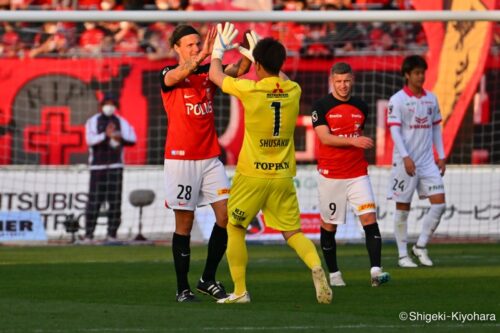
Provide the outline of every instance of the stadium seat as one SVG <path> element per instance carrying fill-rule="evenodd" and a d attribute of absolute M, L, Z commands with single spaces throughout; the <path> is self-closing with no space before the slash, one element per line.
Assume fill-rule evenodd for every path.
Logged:
<path fill-rule="evenodd" d="M 142 211 L 143 207 L 151 205 L 155 199 L 155 195 L 154 191 L 147 189 L 138 189 L 131 192 L 129 196 L 129 200 L 132 206 L 139 207 L 139 217 L 138 234 L 134 240 L 137 241 L 144 241 L 148 240 L 142 235 Z"/>

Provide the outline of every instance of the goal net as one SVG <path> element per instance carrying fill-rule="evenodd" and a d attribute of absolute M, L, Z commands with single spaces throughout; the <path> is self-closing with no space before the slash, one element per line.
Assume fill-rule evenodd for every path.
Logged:
<path fill-rule="evenodd" d="M 295 137 L 298 174 L 295 180 L 299 198 L 303 230 L 312 238 L 319 238 L 319 222 L 316 171 L 317 141 L 310 121 L 311 103 L 329 92 L 328 75 L 330 67 L 337 61 L 347 61 L 355 71 L 354 94 L 368 102 L 370 109 L 364 133 L 376 140 L 376 148 L 366 152 L 377 203 L 379 224 L 385 239 L 393 238 L 393 203 L 386 200 L 392 144 L 385 123 L 385 108 L 389 97 L 404 86 L 400 70 L 402 59 L 409 54 L 422 54 L 429 63 L 426 86 L 437 94 L 445 123 L 443 129 L 448 165 L 445 181 L 447 208 L 436 234 L 437 239 L 491 240 L 500 237 L 500 31 L 497 16 L 488 16 L 486 7 L 463 13 L 459 0 L 454 2 L 457 12 L 368 11 L 246 12 L 185 12 L 173 14 L 149 11 L 97 12 L 70 12 L 30 11 L 1 14 L 6 18 L 0 32 L 0 241 L 31 239 L 69 240 L 84 233 L 86 205 L 89 191 L 88 148 L 85 142 L 85 121 L 98 112 L 103 94 L 113 93 L 119 101 L 119 112 L 135 129 L 138 140 L 136 146 L 125 148 L 125 166 L 122 199 L 122 221 L 118 233 L 119 239 L 132 239 L 140 232 L 149 239 L 169 240 L 175 224 L 172 212 L 164 207 L 163 170 L 164 142 L 169 125 L 161 102 L 159 72 L 165 66 L 177 63 L 173 52 L 168 45 L 168 38 L 175 24 L 189 21 L 203 34 L 215 22 L 233 21 L 241 31 L 254 28 L 261 36 L 271 36 L 282 41 L 289 51 L 284 71 L 302 87 L 301 107 Z M 243 136 L 243 115 L 239 102 L 218 91 L 214 108 L 217 130 L 228 174 L 232 176 Z M 419 233 L 423 217 L 429 208 L 429 203 L 415 198 L 409 220 L 409 233 L 412 238 Z M 207 240 L 214 218 L 209 207 L 197 210 L 195 238 Z M 282 238 L 278 233 L 265 227 L 260 213 L 249 228 L 249 239 L 269 240 Z M 151 204 L 142 208 L 141 230 L 139 230 L 139 207 L 129 201 L 132 191 L 145 189 L 153 191 L 156 197 Z M 354 240 L 362 238 L 362 230 L 351 214 L 346 225 L 339 228 L 339 238 Z M 98 220 L 96 239 L 106 236 L 105 204 Z M 233 51 L 224 59 L 231 62 L 240 56 Z"/>

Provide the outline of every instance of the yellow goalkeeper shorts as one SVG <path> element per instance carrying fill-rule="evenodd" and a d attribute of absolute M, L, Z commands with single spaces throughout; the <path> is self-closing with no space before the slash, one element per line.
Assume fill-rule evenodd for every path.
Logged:
<path fill-rule="evenodd" d="M 290 231 L 300 229 L 300 213 L 295 186 L 292 178 L 258 178 L 245 176 L 239 173 L 235 173 L 229 196 L 228 207 L 229 223 L 247 228 L 254 217 L 262 210 L 265 224 L 269 227 L 279 231 Z"/>

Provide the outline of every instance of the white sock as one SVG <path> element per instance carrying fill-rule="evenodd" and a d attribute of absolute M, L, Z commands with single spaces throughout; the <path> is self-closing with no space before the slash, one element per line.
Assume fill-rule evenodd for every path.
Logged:
<path fill-rule="evenodd" d="M 407 223 L 409 211 L 400 210 L 396 210 L 394 214 L 394 232 L 397 245 L 399 254 L 399 257 L 403 257 L 408 256 L 407 247 Z"/>
<path fill-rule="evenodd" d="M 370 272 L 371 276 L 376 276 L 382 272 L 382 271 L 381 267 L 376 266 L 372 266 L 374 267 L 371 267 Z"/>
<path fill-rule="evenodd" d="M 443 202 L 443 204 L 431 204 L 428 214 L 424 218 L 421 233 L 417 241 L 416 246 L 420 248 L 425 248 L 435 230 L 436 230 L 440 222 L 441 217 L 445 210 L 446 206 Z"/>

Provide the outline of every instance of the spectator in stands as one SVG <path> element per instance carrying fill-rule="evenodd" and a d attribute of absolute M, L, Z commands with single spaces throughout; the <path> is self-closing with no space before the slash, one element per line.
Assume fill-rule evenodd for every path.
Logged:
<path fill-rule="evenodd" d="M 85 54 L 96 55 L 100 54 L 102 50 L 104 41 L 105 35 L 104 31 L 97 26 L 95 22 L 84 22 L 85 31 L 81 33 L 80 37 L 79 42 L 80 51 Z"/>
<path fill-rule="evenodd" d="M 92 243 L 101 205 L 108 202 L 107 217 L 108 221 L 107 240 L 111 241 L 116 240 L 118 229 L 121 223 L 122 184 L 124 163 L 124 147 L 134 145 L 136 141 L 136 134 L 134 128 L 122 117 L 116 114 L 119 105 L 116 96 L 106 93 L 101 102 L 100 112 L 86 121 L 86 141 L 89 148 L 90 181 L 89 194 L 85 215 L 86 222 L 84 243 Z"/>
<path fill-rule="evenodd" d="M 285 1 L 286 0 L 274 0 L 273 3 L 273 10 L 284 10 L 285 4 L 284 5 Z"/>
<path fill-rule="evenodd" d="M 372 51 L 379 52 L 391 50 L 394 48 L 394 42 L 392 37 L 389 31 L 387 24 L 383 25 L 382 23 L 378 22 L 374 22 L 371 26 L 371 30 L 368 35 L 369 39 L 368 48 Z"/>
<path fill-rule="evenodd" d="M 300 11 L 305 10 L 307 5 L 306 0 L 285 0 L 284 5 L 284 10 L 293 11 Z"/>
<path fill-rule="evenodd" d="M 77 29 L 78 26 L 76 22 L 58 22 L 58 28 L 67 40 L 69 50 L 70 49 L 78 44 L 79 36 Z M 73 0 L 61 0 L 53 2 L 55 3 L 52 5 L 52 9 L 58 11 L 72 11 L 77 8 L 76 4 L 76 0 L 72 1 Z M 61 17 L 64 17 L 64 13 L 61 13 Z"/>
<path fill-rule="evenodd" d="M 4 22 L 0 29 L 0 57 L 13 58 L 18 56 L 18 52 L 22 49 L 22 46 L 19 34 L 15 30 L 13 25 L 8 22 Z"/>
<path fill-rule="evenodd" d="M 189 0 L 155 0 L 155 6 L 157 10 L 191 10 L 191 5 Z"/>
<path fill-rule="evenodd" d="M 34 45 L 33 49 L 29 50 L 29 57 L 34 58 L 40 56 L 52 56 L 66 53 L 68 49 L 68 45 L 66 37 L 58 29 L 57 23 L 53 22 L 45 22 L 42 27 L 43 31 L 39 33 L 35 36 Z"/>
<path fill-rule="evenodd" d="M 138 26 L 133 22 L 126 21 L 122 21 L 119 25 L 119 29 L 114 35 L 114 41 L 115 45 L 114 48 L 115 52 L 122 53 L 136 53 L 140 52 L 140 40 L 138 30 Z"/>
<path fill-rule="evenodd" d="M 10 9 L 13 10 L 27 10 L 33 1 L 34 0 L 11 0 L 10 3 Z"/>
<path fill-rule="evenodd" d="M 96 10 L 100 9 L 101 0 L 78 0 L 78 9 L 83 10 Z"/>
<path fill-rule="evenodd" d="M 169 10 L 169 0 L 155 0 L 155 5 L 157 10 Z"/>
<path fill-rule="evenodd" d="M 424 30 L 420 22 L 409 22 L 405 24 L 404 34 L 405 32 L 405 45 L 404 49 L 410 49 L 408 50 L 417 49 L 421 50 L 427 48 L 427 38 Z"/>
<path fill-rule="evenodd" d="M 402 25 L 397 23 L 387 23 L 375 22 L 371 25 L 371 29 L 368 35 L 368 41 L 369 39 L 368 47 L 370 50 L 379 52 L 397 50 L 402 50 L 406 48 L 406 34 L 404 30 Z"/>
<path fill-rule="evenodd" d="M 325 38 L 326 42 L 330 48 L 334 50 L 335 53 L 347 52 L 364 47 L 364 35 L 354 22 L 327 22 L 326 25 L 327 35 Z M 331 1 L 324 6 L 325 10 L 350 10 L 340 1 Z"/>
<path fill-rule="evenodd" d="M 113 21 L 115 22 L 100 22 L 99 25 L 106 33 L 106 37 L 110 34 L 115 38 L 114 36 L 120 31 L 120 22 Z M 117 1 L 113 0 L 102 0 L 99 5 L 101 10 L 105 11 L 116 10 L 123 10 L 123 6 L 117 4 Z"/>
<path fill-rule="evenodd" d="M 309 10 L 321 10 L 324 4 L 324 0 L 307 0 L 306 3 L 306 8 Z"/>
<path fill-rule="evenodd" d="M 325 38 L 326 44 L 332 49 L 334 54 L 339 54 L 356 50 L 361 48 L 365 45 L 363 35 L 356 27 L 354 23 L 328 22 L 327 25 L 327 30 L 328 32 Z"/>
<path fill-rule="evenodd" d="M 30 7 L 32 7 L 30 9 L 44 10 L 48 10 L 55 9 L 59 1 L 49 0 L 33 0 Z"/>
<path fill-rule="evenodd" d="M 167 42 L 163 39 L 160 31 L 151 29 L 146 31 L 143 42 L 141 43 L 141 47 L 149 60 L 160 60 L 168 58 L 172 58 L 175 56 L 175 52 L 171 49 Z"/>
<path fill-rule="evenodd" d="M 283 43 L 287 51 L 289 56 L 298 56 L 302 47 L 302 43 L 305 36 L 305 32 L 306 30 L 304 24 L 299 24 L 295 22 L 277 22 L 272 24 L 272 37 L 278 40 Z M 283 10 L 290 11 L 300 11 L 304 9 L 306 5 L 305 0 L 301 1 L 291 0 L 285 0 L 283 3 Z"/>
<path fill-rule="evenodd" d="M 122 2 L 125 10 L 140 10 L 144 9 L 144 4 L 148 1 L 134 0 L 123 0 Z"/>
<path fill-rule="evenodd" d="M 0 10 L 8 10 L 10 9 L 11 1 L 9 0 L 0 0 Z"/>
<path fill-rule="evenodd" d="M 326 26 L 323 24 L 309 24 L 306 31 L 301 50 L 301 55 L 305 57 L 329 57 L 333 56 L 333 52 L 329 47 L 328 42 L 326 38 Z"/>
<path fill-rule="evenodd" d="M 108 10 L 122 10 L 124 9 L 122 5 L 117 3 L 117 1 L 115 0 L 102 0 L 100 3 L 100 9 L 105 11 Z"/>
<path fill-rule="evenodd" d="M 145 36 L 150 32 L 154 31 L 158 33 L 160 35 L 162 42 L 169 44 L 169 39 L 176 26 L 176 25 L 172 23 L 159 21 L 149 25 L 146 29 L 145 32 Z"/>
<path fill-rule="evenodd" d="M 326 7 L 330 7 L 330 10 L 348 10 L 352 9 L 352 1 L 350 0 L 324 0 L 324 6 Z"/>
<path fill-rule="evenodd" d="M 170 0 L 168 1 L 169 5 L 169 10 L 191 10 L 190 0 Z"/>
<path fill-rule="evenodd" d="M 391 0 L 356 0 L 356 8 L 364 10 L 374 10 L 393 9 L 397 9 L 397 8 L 393 6 L 392 2 L 394 1 Z"/>

